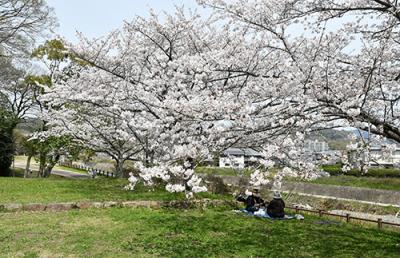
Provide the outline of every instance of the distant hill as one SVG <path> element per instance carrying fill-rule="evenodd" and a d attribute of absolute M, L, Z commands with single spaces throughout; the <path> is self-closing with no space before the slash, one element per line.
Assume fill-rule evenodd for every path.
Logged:
<path fill-rule="evenodd" d="M 361 138 L 368 139 L 369 137 L 369 133 L 366 131 L 354 129 L 352 132 L 359 138 Z"/>
<path fill-rule="evenodd" d="M 330 129 L 326 129 L 324 130 L 323 130 L 312 132 L 306 137 L 308 138 L 313 139 L 326 140 L 324 141 L 337 140 L 350 140 L 352 135 L 355 133 L 352 131 L 342 130 Z"/>
<path fill-rule="evenodd" d="M 346 146 L 351 140 L 351 138 L 355 136 L 360 139 L 361 138 L 368 140 L 369 139 L 369 135 L 368 131 L 360 130 L 353 128 L 346 128 L 342 129 L 328 129 L 310 133 L 307 138 L 314 140 L 314 139 L 327 142 L 331 150 L 345 150 Z M 383 143 L 386 144 L 399 144 L 393 140 L 389 139 L 386 139 L 382 142 L 377 143 L 373 142 L 371 144 L 379 146 Z"/>
<path fill-rule="evenodd" d="M 351 138 L 354 133 L 352 130 L 346 130 L 328 129 L 324 129 L 326 130 L 322 130 L 310 133 L 307 137 L 307 139 L 310 139 L 314 140 L 314 139 L 327 142 L 330 149 L 333 150 L 344 150 L 349 142 Z"/>

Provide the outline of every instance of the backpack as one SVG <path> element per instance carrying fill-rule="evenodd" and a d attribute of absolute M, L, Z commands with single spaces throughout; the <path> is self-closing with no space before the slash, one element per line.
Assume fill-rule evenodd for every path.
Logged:
<path fill-rule="evenodd" d="M 245 203 L 247 200 L 247 196 L 244 195 L 244 194 L 240 194 L 235 197 L 236 201 Z"/>

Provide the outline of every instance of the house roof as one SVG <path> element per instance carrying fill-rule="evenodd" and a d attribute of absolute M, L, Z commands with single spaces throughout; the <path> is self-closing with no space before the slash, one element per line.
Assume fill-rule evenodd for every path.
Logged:
<path fill-rule="evenodd" d="M 239 156 L 254 156 L 261 157 L 262 155 L 258 152 L 253 149 L 249 148 L 229 148 L 225 150 L 224 150 L 222 154 L 228 156 L 228 155 Z"/>

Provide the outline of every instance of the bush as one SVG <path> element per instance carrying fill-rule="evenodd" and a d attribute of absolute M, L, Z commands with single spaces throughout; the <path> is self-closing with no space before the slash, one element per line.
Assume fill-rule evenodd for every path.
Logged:
<path fill-rule="evenodd" d="M 400 178 L 400 169 L 394 168 L 369 168 L 368 173 L 362 175 L 360 170 L 358 169 L 353 169 L 345 173 L 341 171 L 341 166 L 339 165 L 323 165 L 322 169 L 327 172 L 331 175 L 347 175 L 359 177 L 361 176 L 374 177 L 389 177 Z"/>
<path fill-rule="evenodd" d="M 0 121 L 2 121 L 0 125 L 0 176 L 9 176 L 10 171 L 9 169 L 12 163 L 13 155 L 14 151 L 13 134 L 13 128 L 15 127 L 15 123 L 13 121 L 10 117 L 10 114 L 0 108 Z"/>
<path fill-rule="evenodd" d="M 230 189 L 224 184 L 223 179 L 217 176 L 210 174 L 208 174 L 204 179 L 205 182 L 207 182 L 207 188 L 211 193 L 218 194 L 226 194 L 230 192 Z"/>

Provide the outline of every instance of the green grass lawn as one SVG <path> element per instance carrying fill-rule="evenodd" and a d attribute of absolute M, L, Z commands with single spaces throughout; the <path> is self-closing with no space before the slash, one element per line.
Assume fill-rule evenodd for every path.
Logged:
<path fill-rule="evenodd" d="M 11 177 L 16 177 L 23 178 L 24 176 L 24 171 L 26 171 L 22 168 L 18 168 L 16 167 L 11 169 Z M 63 179 L 66 178 L 61 176 L 55 175 L 50 175 L 49 179 Z M 37 175 L 38 171 L 33 170 L 33 174 L 31 175 L 28 176 L 30 177 L 37 178 Z"/>
<path fill-rule="evenodd" d="M 79 201 L 88 200 L 92 201 L 123 200 L 165 200 L 184 199 L 184 194 L 180 193 L 169 193 L 164 189 L 157 189 L 153 190 L 138 183 L 136 191 L 127 191 L 122 189 L 127 183 L 127 179 L 110 179 L 104 178 L 81 180 L 53 177 L 44 179 L 38 178 L 22 178 L 0 177 L 0 204 L 11 203 L 41 203 L 64 202 Z M 221 198 L 221 196 L 217 196 L 207 193 L 201 193 L 196 196 L 211 198 Z"/>
<path fill-rule="evenodd" d="M 400 191 L 400 178 L 384 178 L 368 177 L 364 177 L 348 176 L 343 175 L 339 176 L 333 176 L 329 177 L 319 178 L 310 182 L 312 183 L 332 185 L 350 186 L 357 187 L 371 188 L 375 189 L 392 190 Z"/>
<path fill-rule="evenodd" d="M 371 171 L 377 177 L 373 177 L 372 174 L 367 176 L 341 175 L 334 175 L 330 177 L 320 178 L 316 180 L 311 181 L 307 181 L 307 182 L 319 184 L 336 185 L 359 187 L 388 190 L 395 190 L 400 191 L 400 177 L 383 177 L 383 175 L 391 175 L 391 173 L 396 173 L 400 170 L 392 169 L 376 169 Z M 238 171 L 232 168 L 208 167 L 197 167 L 195 172 L 212 175 L 219 175 L 238 176 Z M 250 176 L 250 170 L 245 169 L 241 171 L 244 173 L 244 176 Z M 299 179 L 293 178 L 287 178 L 287 180 L 292 181 L 296 181 Z M 330 166 L 330 168 L 338 169 L 338 166 Z"/>
<path fill-rule="evenodd" d="M 152 210 L 147 209 L 110 208 L 52 213 L 0 214 L 0 256 L 9 257 L 156 257 L 400 257 L 400 232 L 374 229 L 351 224 L 329 222 L 320 218 L 306 215 L 305 221 L 274 221 L 235 214 L 231 211 L 214 209 L 202 211 L 198 210 L 189 210 L 183 211 L 171 209 Z"/>

